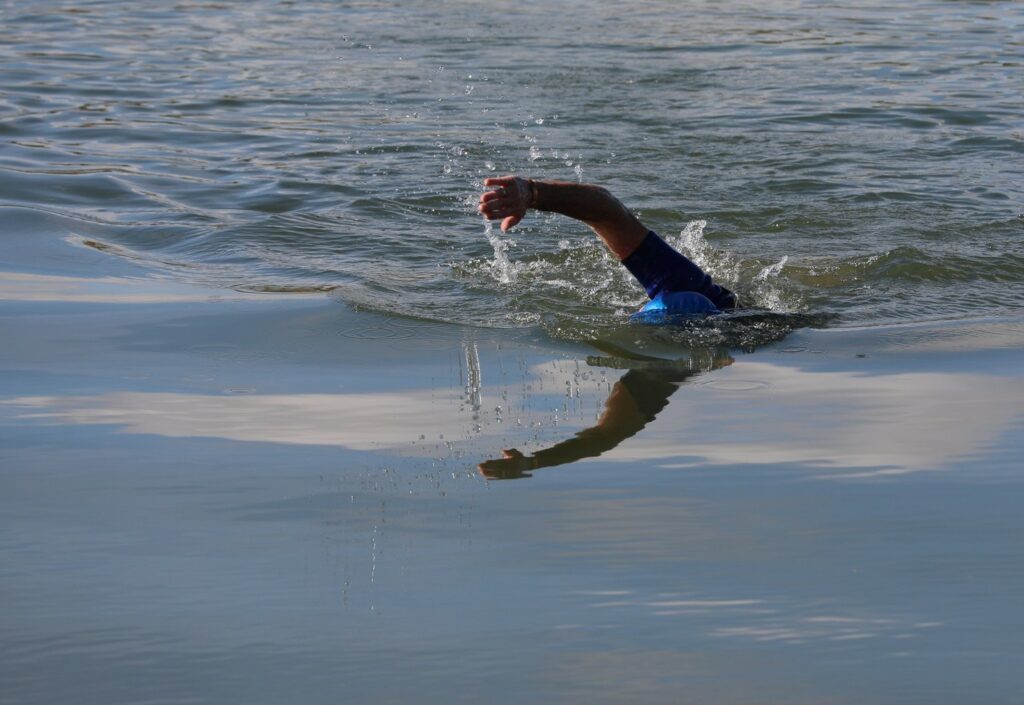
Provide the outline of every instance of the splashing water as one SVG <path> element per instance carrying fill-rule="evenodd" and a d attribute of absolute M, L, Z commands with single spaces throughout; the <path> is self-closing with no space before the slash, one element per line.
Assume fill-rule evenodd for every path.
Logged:
<path fill-rule="evenodd" d="M 774 313 L 790 313 L 800 309 L 799 301 L 792 301 L 781 273 L 789 258 L 785 255 L 776 263 L 761 267 L 755 272 L 751 272 L 751 265 L 760 266 L 752 262 L 744 262 L 729 253 L 717 250 L 710 245 L 704 236 L 707 220 L 696 220 L 688 223 L 677 238 L 670 242 L 717 281 L 739 292 L 742 307 L 765 309 Z"/>
<path fill-rule="evenodd" d="M 707 241 L 703 234 L 707 224 L 707 220 L 696 220 L 688 223 L 673 243 L 669 238 L 671 244 L 688 257 L 702 269 L 713 276 L 717 280 L 723 281 L 728 285 L 735 286 L 739 280 L 739 263 L 729 254 L 715 250 Z"/>
<path fill-rule="evenodd" d="M 757 282 L 763 282 L 772 277 L 778 276 L 781 272 L 784 266 L 788 261 L 788 256 L 783 256 L 779 262 L 765 267 L 756 275 L 755 280 Z"/>
<path fill-rule="evenodd" d="M 788 256 L 783 256 L 779 261 L 761 269 L 754 278 L 754 285 L 751 290 L 757 299 L 760 305 L 771 311 L 781 313 L 789 312 L 790 308 L 783 300 L 780 288 L 777 284 L 780 275 L 788 260 Z"/>
<path fill-rule="evenodd" d="M 454 272 L 465 281 L 511 295 L 500 315 L 505 324 L 522 325 L 543 321 L 542 326 L 555 337 L 579 340 L 613 336 L 636 328 L 628 324 L 628 316 L 646 301 L 646 295 L 624 267 L 594 237 L 557 241 L 557 250 L 524 253 L 522 261 L 511 261 L 508 250 L 515 242 L 507 239 L 488 221 L 483 229 L 493 253 L 480 259 L 452 263 Z M 679 235 L 665 239 L 724 285 L 738 292 L 743 310 L 726 317 L 684 326 L 671 336 L 673 342 L 702 339 L 746 345 L 776 338 L 797 325 L 809 325 L 791 318 L 803 310 L 799 287 L 781 274 L 789 259 L 785 257 L 775 263 L 746 259 L 715 247 L 704 236 L 706 220 L 688 222 Z M 651 332 L 652 339 L 664 336 Z"/>
<path fill-rule="evenodd" d="M 500 238 L 494 229 L 491 221 L 484 219 L 484 233 L 493 249 L 494 258 L 489 264 L 491 271 L 497 280 L 503 284 L 513 284 L 517 277 L 517 270 L 507 256 L 508 243 Z"/>

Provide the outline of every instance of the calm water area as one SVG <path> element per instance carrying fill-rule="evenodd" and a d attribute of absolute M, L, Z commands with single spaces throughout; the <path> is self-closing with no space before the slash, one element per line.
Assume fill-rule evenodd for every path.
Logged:
<path fill-rule="evenodd" d="M 0 610 L 0 703 L 353 703 L 1022 704 L 1024 696 L 1024 142 L 1024 3 L 1004 1 L 813 2 L 809 0 L 466 2 L 58 2 L 0 1 Z M 535 213 L 507 235 L 484 224 L 475 209 L 483 178 L 510 173 L 606 185 L 650 226 L 739 294 L 745 311 L 668 327 L 629 323 L 645 293 L 579 222 Z"/>

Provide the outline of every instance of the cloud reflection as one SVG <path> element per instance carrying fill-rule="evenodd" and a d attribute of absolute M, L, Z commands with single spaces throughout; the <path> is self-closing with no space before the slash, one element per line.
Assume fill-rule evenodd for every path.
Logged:
<path fill-rule="evenodd" d="M 618 448 L 607 456 L 619 460 L 667 461 L 665 467 L 688 467 L 700 464 L 799 464 L 804 466 L 850 470 L 844 476 L 881 475 L 936 468 L 951 461 L 984 452 L 1015 419 L 1024 415 L 1024 379 L 972 373 L 920 372 L 881 374 L 847 371 L 810 371 L 762 362 L 745 362 L 723 371 L 705 389 L 693 388 L 690 407 L 670 406 L 665 416 L 676 416 L 670 429 L 664 424 L 652 428 L 642 442 Z M 737 381 L 755 382 L 747 390 Z"/>
<path fill-rule="evenodd" d="M 52 423 L 80 425 L 115 425 L 127 433 L 180 437 L 216 438 L 246 442 L 338 446 L 359 450 L 400 447 L 416 443 L 424 435 L 435 439 L 465 425 L 465 414 L 460 411 L 460 397 L 455 393 L 430 391 L 414 393 L 219 395 L 175 393 L 120 392 L 91 396 L 58 397 L 44 396 L 14 398 L 0 403 L 24 409 L 18 416 Z"/>
<path fill-rule="evenodd" d="M 896 473 L 938 468 L 954 460 L 983 453 L 1024 413 L 1024 380 L 987 374 L 932 372 L 873 374 L 864 372 L 808 370 L 765 362 L 742 361 L 683 385 L 645 430 L 601 455 L 602 460 L 651 462 L 670 468 L 710 465 L 786 464 L 821 469 L 842 477 Z M 88 396 L 25 396 L 0 402 L 20 417 L 58 424 L 112 424 L 129 433 L 229 439 L 234 441 L 338 446 L 359 450 L 387 449 L 411 455 L 435 454 L 439 441 L 486 454 L 513 442 L 531 450 L 553 436 L 565 438 L 594 423 L 593 410 L 600 409 L 615 374 L 604 376 L 574 360 L 556 360 L 524 369 L 522 380 L 500 385 L 483 384 L 470 405 L 462 388 L 448 387 L 370 393 L 225 395 L 161 392 L 117 392 Z M 561 404 L 561 416 L 552 412 L 553 403 Z"/>

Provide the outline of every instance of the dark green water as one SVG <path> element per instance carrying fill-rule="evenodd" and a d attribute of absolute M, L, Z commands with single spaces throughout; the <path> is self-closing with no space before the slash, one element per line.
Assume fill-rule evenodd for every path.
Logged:
<path fill-rule="evenodd" d="M 557 217 L 533 217 L 507 240 L 507 262 L 499 258 L 473 208 L 483 177 L 510 172 L 602 183 L 755 306 L 838 325 L 967 318 L 1024 306 L 1024 6 L 1015 2 L 769 3 L 582 2 L 394 3 L 369 1 L 282 3 L 4 3 L 0 47 L 0 203 L 64 215 L 71 240 L 141 262 L 157 274 L 247 291 L 330 291 L 346 302 L 404 315 L 487 326 L 541 325 L 559 338 L 615 329 L 645 297 L 579 224 Z"/>

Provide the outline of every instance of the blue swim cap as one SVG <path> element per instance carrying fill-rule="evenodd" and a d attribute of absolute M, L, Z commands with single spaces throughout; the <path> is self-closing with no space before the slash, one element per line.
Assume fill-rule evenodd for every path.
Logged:
<path fill-rule="evenodd" d="M 631 320 L 642 322 L 660 322 L 670 317 L 682 316 L 699 317 L 720 313 L 719 309 L 705 296 L 696 292 L 678 291 L 667 293 L 660 293 L 652 299 L 638 312 L 631 316 Z"/>

